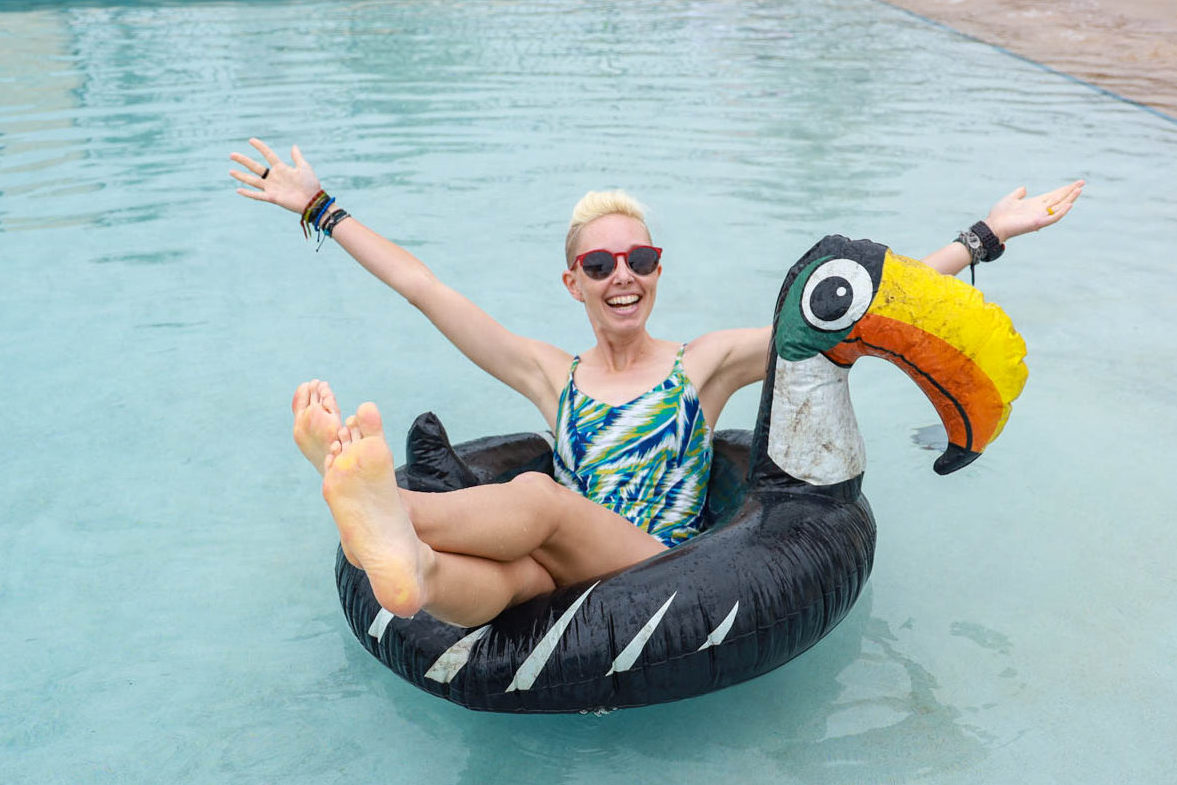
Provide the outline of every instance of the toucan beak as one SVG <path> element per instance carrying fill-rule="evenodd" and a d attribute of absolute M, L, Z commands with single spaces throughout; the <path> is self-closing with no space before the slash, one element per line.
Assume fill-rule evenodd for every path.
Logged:
<path fill-rule="evenodd" d="M 847 366 L 862 355 L 881 357 L 897 365 L 918 384 L 937 410 L 948 435 L 949 446 L 933 465 L 937 474 L 947 474 L 972 462 L 999 435 L 1009 415 L 1012 402 L 1025 386 L 1028 371 L 1023 360 L 1027 348 L 1006 314 L 998 306 L 985 302 L 980 292 L 956 278 L 940 274 L 920 262 L 886 251 L 881 281 L 871 305 L 843 342 L 824 353 L 834 362 Z"/>

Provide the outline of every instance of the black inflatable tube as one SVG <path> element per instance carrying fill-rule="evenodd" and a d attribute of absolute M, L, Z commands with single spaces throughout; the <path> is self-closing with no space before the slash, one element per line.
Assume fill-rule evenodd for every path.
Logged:
<path fill-rule="evenodd" d="M 390 619 L 380 608 L 363 573 L 337 554 L 336 577 L 341 601 L 351 629 L 367 650 L 400 676 L 425 691 L 471 709 L 504 712 L 581 712 L 640 706 L 686 698 L 739 683 L 776 668 L 814 645 L 848 613 L 869 577 L 875 548 L 875 522 L 857 479 L 838 489 L 816 489 L 782 474 L 769 461 L 750 466 L 751 445 L 765 434 L 726 430 L 718 434 L 703 534 L 651 559 L 595 581 L 563 588 L 508 610 L 479 630 L 466 630 L 437 621 L 424 612 L 411 619 Z M 430 414 L 420 416 L 409 433 L 406 465 L 397 471 L 403 488 L 439 492 L 478 483 L 507 481 L 523 471 L 551 471 L 551 453 L 547 441 L 535 434 L 489 437 L 451 448 L 438 419 Z M 653 627 L 643 645 L 639 632 Z"/>

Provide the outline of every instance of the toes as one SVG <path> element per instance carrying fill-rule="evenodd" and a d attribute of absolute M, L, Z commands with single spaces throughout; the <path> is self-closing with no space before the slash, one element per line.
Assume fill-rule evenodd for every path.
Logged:
<path fill-rule="evenodd" d="M 382 421 L 377 406 L 371 402 L 365 402 L 358 408 L 354 419 L 361 435 L 367 437 L 382 437 Z"/>
<path fill-rule="evenodd" d="M 339 412 L 335 397 L 328 383 L 324 381 L 319 383 L 319 393 L 323 408 L 330 413 L 334 414 Z"/>
<path fill-rule="evenodd" d="M 363 436 L 359 429 L 356 416 L 353 415 L 348 417 L 345 423 L 345 426 L 349 433 L 350 437 L 353 442 L 359 441 Z"/>
<path fill-rule="evenodd" d="M 302 383 L 297 388 L 293 396 L 291 404 L 292 412 L 297 414 L 309 405 L 310 395 L 310 383 Z"/>

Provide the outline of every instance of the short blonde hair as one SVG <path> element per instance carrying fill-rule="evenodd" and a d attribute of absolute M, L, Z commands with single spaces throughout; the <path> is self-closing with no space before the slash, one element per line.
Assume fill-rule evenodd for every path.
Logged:
<path fill-rule="evenodd" d="M 645 220 L 644 207 L 634 198 L 622 190 L 590 191 L 574 206 L 566 240 L 566 262 L 570 268 L 575 260 L 574 252 L 582 229 L 585 225 L 603 216 L 616 214 L 626 216 L 639 221 L 649 238 L 650 232 Z"/>

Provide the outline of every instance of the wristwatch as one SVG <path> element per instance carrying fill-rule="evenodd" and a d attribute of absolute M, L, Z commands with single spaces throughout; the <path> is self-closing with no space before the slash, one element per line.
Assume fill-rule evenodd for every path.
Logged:
<path fill-rule="evenodd" d="M 1005 247 L 984 221 L 978 221 L 968 229 L 961 232 L 955 240 L 963 245 L 969 251 L 972 265 L 978 262 L 990 262 L 995 260 L 1003 254 Z"/>
<path fill-rule="evenodd" d="M 970 227 L 970 231 L 978 237 L 981 243 L 983 253 L 981 257 L 982 261 L 990 262 L 996 260 L 1003 254 L 1005 247 L 990 228 L 984 221 L 978 221 Z"/>

